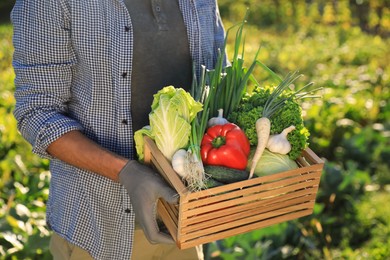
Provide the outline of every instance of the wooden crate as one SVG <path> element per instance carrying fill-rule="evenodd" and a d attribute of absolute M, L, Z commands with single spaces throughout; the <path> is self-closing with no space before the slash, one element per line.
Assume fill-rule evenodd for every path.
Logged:
<path fill-rule="evenodd" d="M 262 177 L 258 177 L 197 192 L 190 192 L 173 169 L 170 163 L 160 152 L 152 139 L 145 137 L 145 162 L 155 168 L 178 193 L 180 197 L 180 205 L 171 205 L 160 199 L 158 203 L 158 213 L 180 249 L 184 249 L 262 228 L 275 224 L 295 219 L 312 213 L 324 163 L 311 149 L 306 149 L 297 161 L 300 167 L 296 169 Z"/>

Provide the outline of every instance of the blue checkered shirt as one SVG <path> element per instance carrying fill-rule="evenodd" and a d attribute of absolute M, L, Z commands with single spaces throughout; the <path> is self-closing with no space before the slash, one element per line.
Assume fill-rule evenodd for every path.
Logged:
<path fill-rule="evenodd" d="M 62 0 L 17 0 L 11 15 L 14 28 L 14 45 L 15 49 L 13 65 L 16 73 L 15 86 L 16 106 L 14 112 L 20 132 L 32 144 L 33 152 L 51 160 L 50 168 L 51 174 L 50 194 L 47 206 L 47 222 L 52 229 L 72 243 L 86 250 L 96 259 L 131 259 L 134 218 L 130 199 L 124 187 L 104 177 L 71 166 L 51 157 L 46 151 L 50 143 L 69 131 L 78 130 L 108 149 L 128 158 L 133 158 L 133 135 L 132 126 L 123 122 L 131 122 L 130 100 L 131 92 L 130 77 L 123 77 L 124 72 L 131 74 L 132 67 L 131 60 L 133 40 L 131 18 L 122 0 L 84 0 L 80 1 Z M 217 49 L 223 47 L 224 33 L 215 1 L 205 0 L 178 0 L 187 30 L 192 60 L 197 64 L 202 64 L 211 69 L 216 59 Z"/>

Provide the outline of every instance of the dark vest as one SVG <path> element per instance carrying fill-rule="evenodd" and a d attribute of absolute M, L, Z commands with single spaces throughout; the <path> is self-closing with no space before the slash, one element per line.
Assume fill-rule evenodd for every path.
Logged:
<path fill-rule="evenodd" d="M 148 117 L 154 94 L 159 90 L 166 86 L 171 85 L 189 90 L 191 85 L 192 77 L 192 64 L 189 51 L 189 45 L 182 15 L 177 0 L 124 0 L 131 17 L 134 37 L 133 59 L 131 81 L 132 87 L 131 100 L 132 122 L 134 131 L 138 130 L 149 123 Z"/>

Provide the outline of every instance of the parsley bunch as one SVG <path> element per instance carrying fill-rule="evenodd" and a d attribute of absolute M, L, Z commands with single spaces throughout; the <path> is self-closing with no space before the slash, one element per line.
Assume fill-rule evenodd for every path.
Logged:
<path fill-rule="evenodd" d="M 271 122 L 271 134 L 279 134 L 286 128 L 292 125 L 296 127 L 287 137 L 293 149 L 288 154 L 290 158 L 294 160 L 298 158 L 303 150 L 308 146 L 308 141 L 309 133 L 308 129 L 304 126 L 304 122 L 302 116 L 302 109 L 297 101 L 298 98 L 290 98 L 286 99 L 282 109 L 277 112 L 270 118 Z M 266 102 L 269 98 L 273 89 L 269 87 L 262 88 L 258 87 L 249 95 L 244 96 L 239 105 L 229 114 L 228 119 L 229 121 L 237 124 L 242 129 L 243 129 L 250 142 L 251 146 L 257 146 L 257 136 L 255 124 L 256 120 L 263 115 L 263 108 Z M 276 100 L 286 98 L 290 93 L 282 93 Z"/>

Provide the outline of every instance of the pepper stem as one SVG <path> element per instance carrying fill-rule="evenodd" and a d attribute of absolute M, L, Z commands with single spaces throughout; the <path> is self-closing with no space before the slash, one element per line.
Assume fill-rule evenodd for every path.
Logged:
<path fill-rule="evenodd" d="M 219 136 L 215 138 L 212 141 L 212 145 L 214 148 L 218 148 L 223 145 L 225 145 L 226 142 L 225 137 L 221 136 Z"/>

